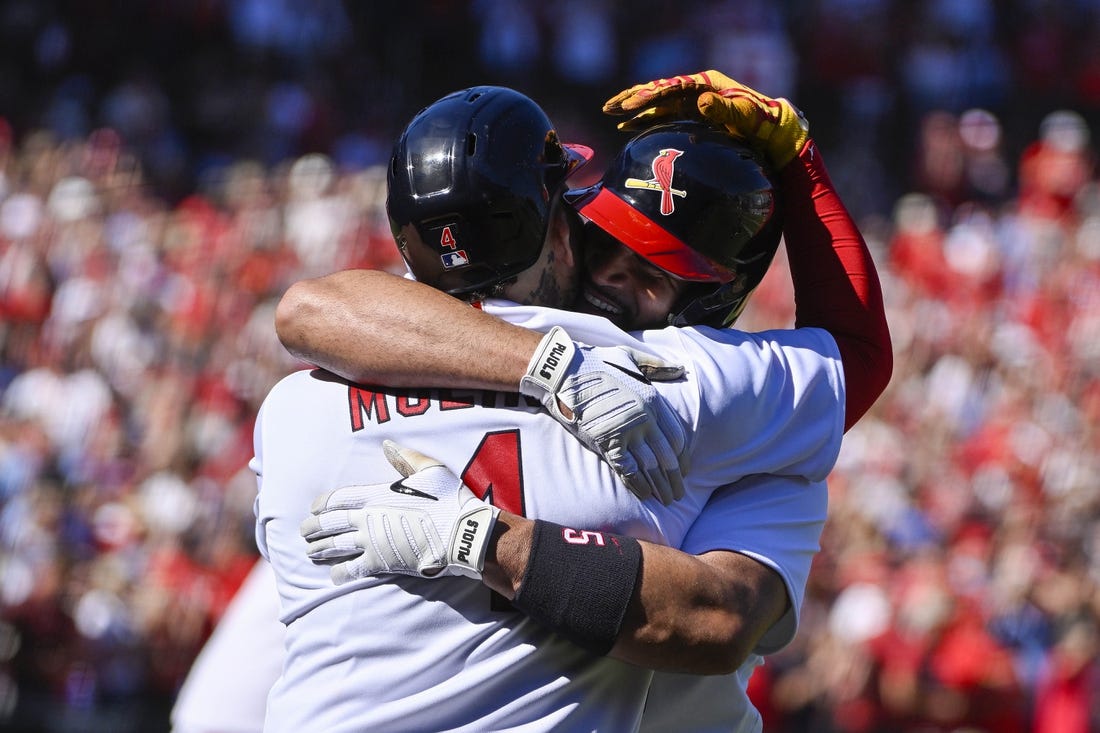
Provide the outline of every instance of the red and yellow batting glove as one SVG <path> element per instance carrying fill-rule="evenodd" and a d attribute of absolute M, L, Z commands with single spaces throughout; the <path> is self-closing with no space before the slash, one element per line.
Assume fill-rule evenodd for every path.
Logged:
<path fill-rule="evenodd" d="M 602 108 L 605 113 L 618 116 L 634 115 L 617 126 L 623 130 L 639 130 L 659 122 L 677 119 L 700 119 L 724 127 L 734 136 L 759 149 L 778 171 L 799 154 L 809 138 L 808 123 L 800 111 L 784 98 L 770 98 L 716 71 L 711 70 L 695 74 L 657 80 L 626 89 L 608 100 Z"/>

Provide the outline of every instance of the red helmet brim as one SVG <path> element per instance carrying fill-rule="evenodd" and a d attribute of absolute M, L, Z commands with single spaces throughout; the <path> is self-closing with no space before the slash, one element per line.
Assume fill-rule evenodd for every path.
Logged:
<path fill-rule="evenodd" d="M 690 247 L 614 193 L 598 184 L 590 188 L 570 191 L 564 197 L 581 215 L 590 220 L 621 243 L 654 265 L 677 278 L 688 281 L 728 283 L 735 278 L 735 273 L 719 265 Z"/>

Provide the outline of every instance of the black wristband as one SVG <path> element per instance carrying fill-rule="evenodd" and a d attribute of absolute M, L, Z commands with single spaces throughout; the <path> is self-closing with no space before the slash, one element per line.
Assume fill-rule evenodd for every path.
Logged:
<path fill-rule="evenodd" d="M 619 634 L 640 573 L 642 558 L 640 544 L 634 538 L 598 532 L 573 530 L 547 521 L 535 521 L 528 565 L 513 602 L 514 606 L 536 621 L 596 655 L 605 655 L 611 650 Z"/>

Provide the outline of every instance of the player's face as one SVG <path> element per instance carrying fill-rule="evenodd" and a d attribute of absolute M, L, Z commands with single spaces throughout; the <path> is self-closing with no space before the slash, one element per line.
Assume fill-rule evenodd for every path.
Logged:
<path fill-rule="evenodd" d="M 673 277 L 641 257 L 596 226 L 591 224 L 584 227 L 583 259 L 584 265 L 581 281 L 581 290 L 576 310 L 604 316 L 621 328 L 628 330 L 662 327 L 667 324 L 669 314 L 687 286 L 684 282 Z"/>

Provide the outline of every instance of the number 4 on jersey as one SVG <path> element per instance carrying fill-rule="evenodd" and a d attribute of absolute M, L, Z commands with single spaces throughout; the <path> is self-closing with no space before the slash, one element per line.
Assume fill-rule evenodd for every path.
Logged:
<path fill-rule="evenodd" d="M 525 517 L 523 494 L 522 465 L 520 450 L 520 434 L 518 429 L 486 433 L 462 474 L 461 479 L 478 497 L 504 510 Z"/>

